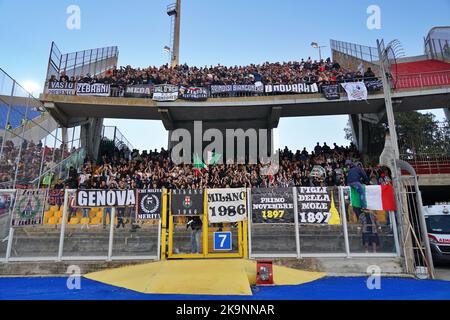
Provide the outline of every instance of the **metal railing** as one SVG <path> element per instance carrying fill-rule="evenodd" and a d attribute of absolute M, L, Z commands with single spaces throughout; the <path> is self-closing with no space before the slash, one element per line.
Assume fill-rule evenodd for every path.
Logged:
<path fill-rule="evenodd" d="M 446 155 L 438 154 L 433 155 L 431 154 L 410 156 L 412 155 L 403 154 L 399 156 L 403 160 L 408 162 L 415 170 L 418 175 L 439 174 L 450 174 L 450 154 Z"/>
<path fill-rule="evenodd" d="M 13 220 L 18 214 L 12 210 L 18 205 L 13 206 L 7 214 L 0 215 L 0 235 L 7 236 L 2 238 L 8 240 L 0 242 L 0 261 L 7 262 L 34 261 L 74 261 L 87 260 L 91 261 L 100 260 L 159 260 L 161 233 L 161 219 L 157 219 L 155 223 L 141 224 L 139 228 L 127 229 L 116 228 L 119 208 L 75 208 L 70 205 L 71 199 L 75 194 L 75 190 L 66 189 L 59 195 L 64 197 L 51 206 L 47 204 L 45 212 L 42 217 L 42 223 L 37 225 L 23 226 L 13 226 Z M 124 208 L 122 219 L 133 219 L 133 208 Z M 101 221 L 98 225 L 83 224 L 83 219 Z M 6 194 L 15 196 L 15 189 L 14 190 L 0 191 L 0 195 Z M 49 192 L 39 201 L 48 202 L 50 198 Z M 48 223 L 50 219 L 54 219 L 53 223 Z M 17 201 L 17 196 L 13 201 Z"/>
<path fill-rule="evenodd" d="M 107 71 L 117 66 L 119 51 L 117 46 L 92 49 L 64 54 L 63 55 L 54 42 L 52 42 L 49 58 L 48 69 L 46 79 L 45 88 L 47 88 L 48 80 L 53 76 L 58 78 L 63 72 L 69 77 L 76 77 L 91 74 L 92 76 L 97 75 L 102 75 Z"/>
<path fill-rule="evenodd" d="M 70 151 L 79 147 L 79 136 L 74 135 L 78 130 L 74 128 L 64 131 L 58 127 L 56 121 L 47 114 L 44 118 L 39 116 L 29 120 L 30 110 L 45 110 L 44 105 L 36 99 L 11 77 L 0 68 L 0 107 L 5 115 L 5 119 L 0 123 L 0 188 L 15 188 L 19 185 L 24 185 L 41 176 L 47 169 L 70 155 Z M 23 119 L 24 122 L 14 129 L 10 124 L 10 119 Z M 64 133 L 68 137 L 63 137 Z"/>
<path fill-rule="evenodd" d="M 358 44 L 347 42 L 334 40 L 330 40 L 331 49 L 338 52 L 369 62 L 376 64 L 379 62 L 378 49 L 375 47 L 366 46 Z"/>
<path fill-rule="evenodd" d="M 425 54 L 431 59 L 447 61 L 450 61 L 450 40 L 446 39 L 431 39 L 430 37 L 426 37 L 424 41 L 425 50 Z"/>
<path fill-rule="evenodd" d="M 438 71 L 417 73 L 401 74 L 393 74 L 394 89 L 420 88 L 430 87 L 449 86 L 450 84 L 450 69 L 448 70 Z"/>
<path fill-rule="evenodd" d="M 124 147 L 125 145 L 131 152 L 134 148 L 134 147 L 126 138 L 116 126 L 103 126 L 102 133 L 102 137 L 110 140 L 114 142 L 115 146 L 120 149 Z"/>
<path fill-rule="evenodd" d="M 38 201 L 42 211 L 31 218 L 22 218 L 21 214 L 28 195 L 25 190 L 0 191 L 0 196 L 8 195 L 10 204 L 7 208 L 8 212 L 0 211 L 0 233 L 5 241 L 0 242 L 0 260 L 5 262 L 16 261 L 52 261 L 159 259 L 166 236 L 166 229 L 162 230 L 162 218 L 154 219 L 149 223 L 141 223 L 139 228 L 128 227 L 121 229 L 115 227 L 118 208 L 77 208 L 71 205 L 76 190 L 54 190 L 57 197 L 50 202 L 50 194 L 40 191 L 39 195 L 35 195 L 37 191 L 31 190 L 33 197 L 43 197 Z M 297 200 L 297 188 L 292 188 L 293 216 L 288 223 L 273 223 L 264 219 L 260 212 L 253 215 L 252 190 L 247 190 L 248 247 L 250 257 L 293 258 L 316 257 L 378 257 L 395 258 L 400 256 L 399 240 L 397 228 L 398 212 L 370 212 L 377 218 L 376 231 L 379 244 L 369 252 L 362 242 L 363 227 L 374 222 L 362 222 L 358 215 L 357 209 L 351 207 L 349 187 L 339 187 L 326 190 L 331 192 L 330 223 L 309 222 L 309 213 L 301 208 Z M 135 207 L 121 209 L 120 219 L 132 219 L 126 224 L 132 227 Z M 162 209 L 169 210 L 165 204 L 168 200 L 164 196 Z M 27 219 L 35 219 L 29 225 Z M 163 218 L 167 212 L 162 211 Z M 13 204 L 20 200 L 21 204 Z"/>

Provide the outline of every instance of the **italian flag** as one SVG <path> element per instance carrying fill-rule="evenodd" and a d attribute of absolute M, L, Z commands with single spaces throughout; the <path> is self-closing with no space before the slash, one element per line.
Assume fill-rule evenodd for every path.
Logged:
<path fill-rule="evenodd" d="M 203 162 L 198 155 L 199 154 L 195 154 L 193 155 L 194 161 L 194 170 L 195 170 L 197 175 L 199 175 L 202 171 L 208 171 L 208 168 L 206 164 L 204 163 Z"/>
<path fill-rule="evenodd" d="M 362 185 L 365 195 L 367 204 L 366 205 L 366 209 L 371 210 L 375 210 L 392 211 L 396 210 L 393 187 L 390 185 Z M 352 207 L 357 208 L 361 208 L 361 199 L 359 194 L 356 188 L 351 187 L 351 191 L 350 198 Z"/>

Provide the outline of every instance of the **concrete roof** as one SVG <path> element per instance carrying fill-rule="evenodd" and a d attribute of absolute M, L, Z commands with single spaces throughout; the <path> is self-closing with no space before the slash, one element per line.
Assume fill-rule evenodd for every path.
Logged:
<path fill-rule="evenodd" d="M 302 94 L 232 98 L 211 98 L 204 102 L 196 102 L 180 100 L 173 102 L 157 102 L 150 99 L 83 96 L 67 96 L 43 94 L 40 98 L 52 115 L 60 124 L 70 127 L 89 117 L 102 118 L 138 119 L 162 120 L 166 128 L 170 129 L 170 123 L 191 122 L 195 120 L 200 120 L 208 122 L 216 122 L 222 126 L 239 123 L 243 124 L 251 122 L 260 121 L 263 127 L 267 121 L 273 121 L 276 127 L 279 117 L 317 116 L 378 113 L 384 110 L 384 97 L 383 93 L 369 95 L 368 101 L 349 101 L 345 95 L 341 95 L 341 100 L 328 101 L 320 94 Z M 420 90 L 405 90 L 393 92 L 394 110 L 400 112 L 426 109 L 445 108 L 450 106 L 450 87 L 440 87 Z"/>

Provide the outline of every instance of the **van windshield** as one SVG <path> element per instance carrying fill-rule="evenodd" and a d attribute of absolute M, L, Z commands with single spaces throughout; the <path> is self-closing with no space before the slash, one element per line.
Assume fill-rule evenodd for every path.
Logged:
<path fill-rule="evenodd" d="M 434 215 L 426 217 L 426 221 L 427 227 L 428 232 L 436 234 L 450 234 L 450 215 Z"/>

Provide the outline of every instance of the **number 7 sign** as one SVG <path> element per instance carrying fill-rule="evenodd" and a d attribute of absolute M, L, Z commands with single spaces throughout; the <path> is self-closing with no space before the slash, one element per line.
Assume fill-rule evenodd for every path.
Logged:
<path fill-rule="evenodd" d="M 214 251 L 228 251 L 232 250 L 232 233 L 230 232 L 214 232 Z"/>

